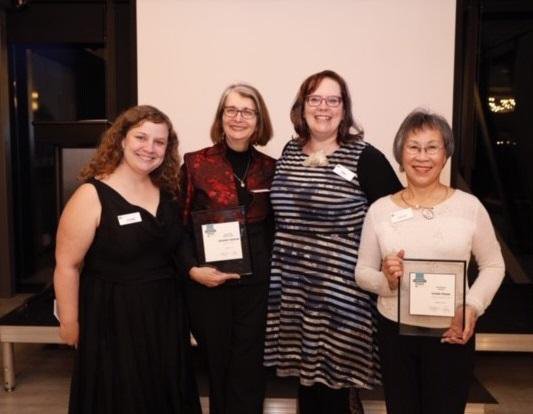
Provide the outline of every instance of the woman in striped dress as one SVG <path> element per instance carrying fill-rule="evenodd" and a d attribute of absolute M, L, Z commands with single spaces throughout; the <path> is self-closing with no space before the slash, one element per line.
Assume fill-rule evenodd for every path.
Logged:
<path fill-rule="evenodd" d="M 392 168 L 382 153 L 363 140 L 363 133 L 353 120 L 350 96 L 345 81 L 335 72 L 327 70 L 310 76 L 302 85 L 291 110 L 291 119 L 298 136 L 287 144 L 277 165 L 271 192 L 271 198 L 276 220 L 276 233 L 273 251 L 265 355 L 265 365 L 276 367 L 278 376 L 295 376 L 299 378 L 298 402 L 300 414 L 317 413 L 349 413 L 349 389 L 370 388 L 379 382 L 379 363 L 374 339 L 375 325 L 375 311 L 373 298 L 355 284 L 353 275 L 356 263 L 361 227 L 369 204 L 381 197 L 399 190 L 401 186 Z M 357 397 L 356 405 L 363 412 Z"/>

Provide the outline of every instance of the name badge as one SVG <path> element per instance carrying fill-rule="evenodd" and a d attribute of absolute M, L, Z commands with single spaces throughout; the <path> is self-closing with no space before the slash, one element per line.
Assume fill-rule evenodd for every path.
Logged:
<path fill-rule="evenodd" d="M 400 210 L 396 211 L 391 214 L 391 222 L 393 223 L 397 223 L 403 221 L 408 220 L 414 217 L 413 210 L 410 208 Z"/>
<path fill-rule="evenodd" d="M 141 222 L 142 220 L 141 216 L 139 212 L 135 212 L 133 213 L 125 214 L 117 216 L 118 221 L 120 226 L 122 226 L 134 223 Z"/>
<path fill-rule="evenodd" d="M 335 173 L 348 181 L 352 181 L 352 180 L 355 176 L 356 175 L 352 171 L 340 164 L 338 164 L 334 167 L 333 172 Z"/>
<path fill-rule="evenodd" d="M 263 188 L 259 189 L 250 189 L 250 192 L 253 193 L 266 193 L 270 192 L 270 189 L 266 188 Z"/>

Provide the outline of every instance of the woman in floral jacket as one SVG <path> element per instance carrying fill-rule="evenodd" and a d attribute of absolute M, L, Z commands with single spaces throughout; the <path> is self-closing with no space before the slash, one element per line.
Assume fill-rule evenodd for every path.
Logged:
<path fill-rule="evenodd" d="M 188 289 L 188 298 L 192 329 L 207 362 L 210 393 L 210 414 L 247 414 L 262 413 L 265 383 L 262 363 L 270 258 L 273 229 L 269 193 L 276 160 L 254 149 L 254 145 L 265 145 L 272 137 L 272 129 L 267 108 L 259 92 L 247 84 L 236 84 L 228 87 L 222 94 L 211 130 L 213 146 L 185 155 L 180 190 L 184 224 L 191 225 L 191 213 L 200 210 L 216 211 L 243 205 L 249 245 L 252 273 L 245 275 L 224 272 L 214 267 L 199 264 L 196 253 L 192 247 L 186 252 L 189 262 L 186 269 L 190 278 Z"/>

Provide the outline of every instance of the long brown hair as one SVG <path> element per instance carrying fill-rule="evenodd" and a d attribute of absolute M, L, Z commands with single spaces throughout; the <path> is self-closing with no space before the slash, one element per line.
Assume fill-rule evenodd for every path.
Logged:
<path fill-rule="evenodd" d="M 337 142 L 340 143 L 351 141 L 355 139 L 362 139 L 364 136 L 364 131 L 355 121 L 352 114 L 352 104 L 350 94 L 345 80 L 335 72 L 331 70 L 324 70 L 310 76 L 302 83 L 290 112 L 290 118 L 292 122 L 300 144 L 303 145 L 310 139 L 310 131 L 304 116 L 305 105 L 307 96 L 313 93 L 318 87 L 323 79 L 328 78 L 333 80 L 339 84 L 340 88 L 344 114 L 338 128 L 337 138 Z"/>
<path fill-rule="evenodd" d="M 119 115 L 110 128 L 105 131 L 95 154 L 86 166 L 81 170 L 79 178 L 85 180 L 96 177 L 102 177 L 111 174 L 119 165 L 123 157 L 122 141 L 126 136 L 129 130 L 147 121 L 158 124 L 163 123 L 167 126 L 169 133 L 167 146 L 163 162 L 159 167 L 150 173 L 151 180 L 158 187 L 175 195 L 178 189 L 180 158 L 178 150 L 178 137 L 168 116 L 155 107 L 147 105 L 140 105 L 128 109 Z"/>

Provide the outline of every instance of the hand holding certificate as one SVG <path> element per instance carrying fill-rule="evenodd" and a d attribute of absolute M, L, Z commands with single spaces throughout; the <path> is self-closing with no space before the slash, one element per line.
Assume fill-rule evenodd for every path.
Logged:
<path fill-rule="evenodd" d="M 404 250 L 400 250 L 399 252 L 385 256 L 382 262 L 382 270 L 386 277 L 390 289 L 395 291 L 398 287 L 399 281 L 403 273 L 403 258 L 405 253 Z"/>
<path fill-rule="evenodd" d="M 456 311 L 454 318 L 452 320 L 450 327 L 446 330 L 442 336 L 441 342 L 445 342 L 453 344 L 466 344 L 474 333 L 475 327 L 477 320 L 477 313 L 470 305 L 466 305 L 463 307 L 459 307 Z M 462 320 L 464 315 L 464 321 Z"/>
<path fill-rule="evenodd" d="M 466 261 L 442 260 L 404 259 L 402 263 L 403 276 L 398 292 L 398 321 L 400 334 L 410 335 L 439 336 L 446 334 L 445 339 L 453 343 L 469 333 L 465 331 L 465 315 Z M 469 314 L 469 324 L 471 319 Z"/>
<path fill-rule="evenodd" d="M 205 286 L 211 288 L 216 287 L 223 284 L 227 281 L 233 279 L 239 279 L 241 275 L 234 273 L 225 273 L 220 271 L 215 268 L 206 266 L 200 267 L 194 267 L 190 270 L 189 274 L 192 280 Z"/>

